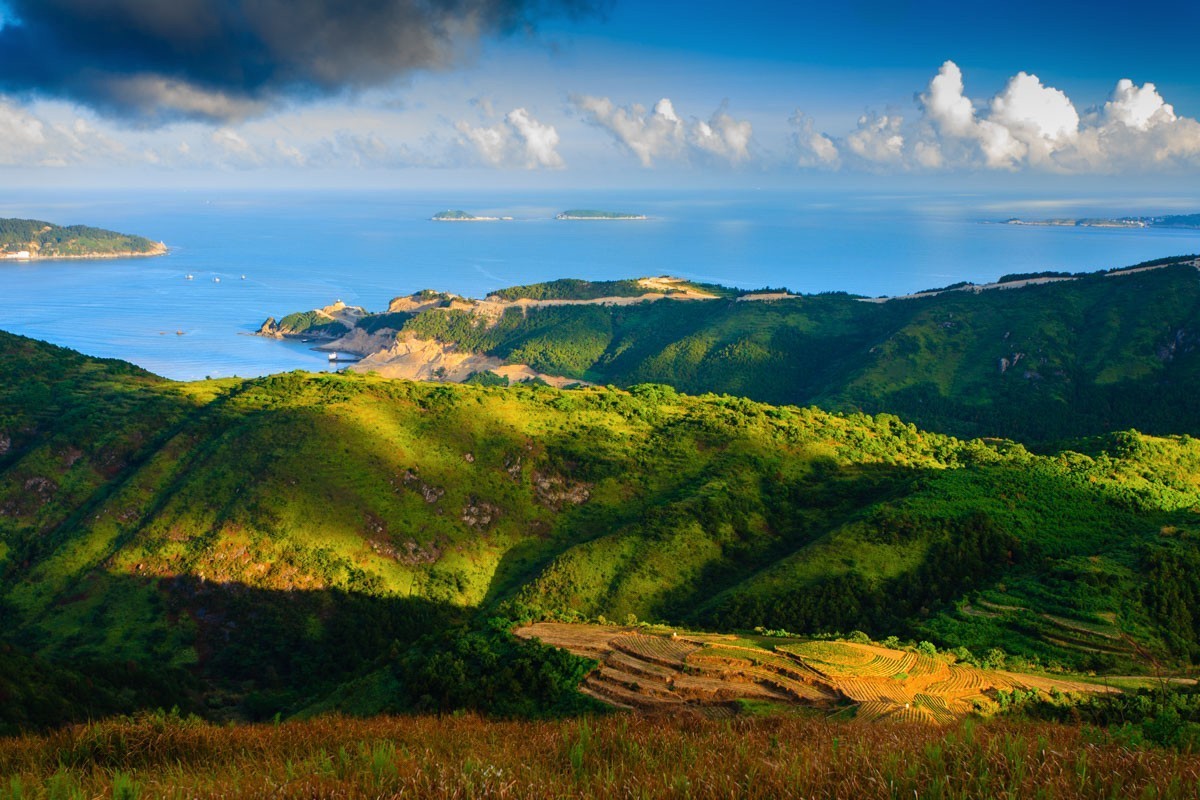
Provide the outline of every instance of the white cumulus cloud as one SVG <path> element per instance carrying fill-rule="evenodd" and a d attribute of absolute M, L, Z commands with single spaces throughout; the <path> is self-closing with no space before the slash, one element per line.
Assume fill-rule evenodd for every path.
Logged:
<path fill-rule="evenodd" d="M 1166 103 L 1153 83 L 1147 83 L 1141 87 L 1136 86 L 1130 79 L 1121 79 L 1103 109 L 1107 121 L 1121 124 L 1140 131 L 1145 131 L 1157 125 L 1175 123 L 1177 119 L 1173 106 Z"/>
<path fill-rule="evenodd" d="M 737 121 L 722 108 L 715 113 L 709 121 L 697 121 L 689 130 L 690 139 L 693 145 L 701 150 L 735 164 L 750 159 L 749 146 L 753 131 L 751 123 L 745 120 Z"/>
<path fill-rule="evenodd" d="M 506 122 L 516 132 L 527 168 L 545 167 L 550 168 L 562 168 L 565 163 L 557 151 L 560 136 L 554 126 L 542 123 L 533 117 L 523 108 L 517 108 L 506 115 Z"/>
<path fill-rule="evenodd" d="M 874 168 L 928 169 L 1038 169 L 1061 173 L 1109 173 L 1178 167 L 1200 167 L 1200 121 L 1179 116 L 1151 82 L 1139 86 L 1129 79 L 1119 80 L 1104 106 L 1082 113 L 1064 92 L 1043 82 L 1037 75 L 1022 71 L 1010 78 L 1001 91 L 986 101 L 975 101 L 967 94 L 962 71 L 953 61 L 946 61 L 916 99 L 920 115 L 907 125 L 895 113 L 863 115 L 855 129 L 837 138 L 815 133 L 811 121 L 800 114 L 793 118 L 793 142 L 803 166 L 833 165 L 833 153 L 854 156 L 841 162 Z"/>
<path fill-rule="evenodd" d="M 46 140 L 45 125 L 40 120 L 16 106 L 0 98 L 0 163 L 12 165 L 37 163 L 43 156 L 43 150 Z"/>
<path fill-rule="evenodd" d="M 45 118 L 0 96 L 0 166 L 47 166 L 56 167 L 84 164 L 100 161 L 116 164 L 123 164 L 138 159 L 118 140 L 98 129 L 85 119 L 75 116 Z"/>
<path fill-rule="evenodd" d="M 857 129 L 846 137 L 845 144 L 848 149 L 857 156 L 869 162 L 885 165 L 901 163 L 904 153 L 905 138 L 902 132 L 903 117 L 895 115 L 878 115 L 870 114 L 859 117 Z"/>
<path fill-rule="evenodd" d="M 509 112 L 504 119 L 491 126 L 474 126 L 465 121 L 459 121 L 455 126 L 464 144 L 468 145 L 484 163 L 497 167 L 520 166 L 529 169 L 543 168 L 558 169 L 566 165 L 557 150 L 560 138 L 555 126 L 540 122 L 524 108 L 518 108 Z"/>
<path fill-rule="evenodd" d="M 687 160 L 694 156 L 703 156 L 734 164 L 749 160 L 753 129 L 749 120 L 737 120 L 730 115 L 723 104 L 708 120 L 680 118 L 670 98 L 661 98 L 650 111 L 640 104 L 618 106 L 610 98 L 583 95 L 570 98 L 586 120 L 606 131 L 639 160 L 643 167 L 652 167 L 656 160 Z"/>
<path fill-rule="evenodd" d="M 791 141 L 797 153 L 796 163 L 803 167 L 835 167 L 839 165 L 840 159 L 838 148 L 830 137 L 816 130 L 814 120 L 797 109 L 790 119 L 792 127 Z"/>
<path fill-rule="evenodd" d="M 1009 80 L 1004 90 L 993 98 L 988 122 L 1005 130 L 1015 139 L 1025 145 L 1024 155 L 1027 160 L 1036 164 L 1046 162 L 1052 153 L 1071 144 L 1079 132 L 1079 115 L 1070 99 L 1060 90 L 1045 86 L 1036 75 L 1021 72 Z"/>

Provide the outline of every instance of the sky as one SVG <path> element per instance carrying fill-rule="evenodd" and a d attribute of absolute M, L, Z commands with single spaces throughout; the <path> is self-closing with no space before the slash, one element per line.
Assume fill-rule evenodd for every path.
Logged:
<path fill-rule="evenodd" d="M 1198 5 L 1030 2 L 984 3 L 845 0 L 839 4 L 588 0 L 126 0 L 0 0 L 0 187 L 55 186 L 441 187 L 880 188 L 891 190 L 968 187 L 1190 190 L 1200 172 L 1200 78 L 1191 48 L 1200 30 Z"/>

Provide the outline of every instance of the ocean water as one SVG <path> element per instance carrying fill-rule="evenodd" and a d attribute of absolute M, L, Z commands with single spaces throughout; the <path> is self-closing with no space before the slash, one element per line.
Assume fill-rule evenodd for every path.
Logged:
<path fill-rule="evenodd" d="M 165 258 L 0 264 L 0 328 L 100 356 L 126 359 L 169 378 L 186 379 L 327 368 L 327 357 L 300 343 L 283 343 L 251 336 L 265 318 L 317 307 L 339 300 L 381 311 L 392 297 L 431 287 L 478 298 L 497 288 L 558 278 L 610 279 L 666 274 L 748 288 L 783 287 L 799 292 L 842 290 L 869 296 L 902 294 L 965 280 L 985 283 L 1005 273 L 1052 269 L 1078 271 L 1116 267 L 1164 256 L 1200 252 L 1200 231 L 1023 227 L 994 224 L 1009 217 L 1038 218 L 1200 209 L 1200 200 L 1172 198 L 1168 209 L 1149 201 L 919 195 L 903 197 L 761 193 L 454 194 L 450 193 L 69 193 L 48 191 L 10 196 L 0 190 L 0 217 L 33 217 L 63 224 L 84 223 L 163 240 L 172 250 Z M 557 211 L 581 207 L 645 213 L 649 220 L 625 222 L 554 221 Z M 433 223 L 430 215 L 449 208 L 516 219 L 492 223 Z"/>

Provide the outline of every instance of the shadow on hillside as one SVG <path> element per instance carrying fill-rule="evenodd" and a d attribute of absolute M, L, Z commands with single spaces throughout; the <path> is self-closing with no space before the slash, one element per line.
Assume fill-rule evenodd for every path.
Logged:
<path fill-rule="evenodd" d="M 145 708 L 176 708 L 216 719 L 266 719 L 278 712 L 290 713 L 326 695 L 339 686 L 408 653 L 423 637 L 434 636 L 469 621 L 471 612 L 446 604 L 417 598 L 381 597 L 335 590 L 275 591 L 187 576 L 151 579 L 106 573 L 97 587 L 104 596 L 98 607 L 85 595 L 59 599 L 53 612 L 32 625 L 18 626 L 15 611 L 8 607 L 3 619 L 9 643 L 0 642 L 0 699 L 0 731 L 6 726 L 38 727 Z M 158 615 L 133 627 L 127 609 L 146 605 L 159 609 Z M 85 630 L 70 630 L 70 620 L 82 612 L 90 622 Z M 405 698 L 396 697 L 395 707 L 405 707 Z"/>

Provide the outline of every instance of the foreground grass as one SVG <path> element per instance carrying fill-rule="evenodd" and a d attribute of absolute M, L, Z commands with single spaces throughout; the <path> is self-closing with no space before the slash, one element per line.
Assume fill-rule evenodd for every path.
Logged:
<path fill-rule="evenodd" d="M 45 735 L 0 740 L 0 798 L 187 797 L 268 796 L 286 798 L 426 797 L 433 798 L 820 797 L 1195 798 L 1200 792 L 1200 755 L 1122 746 L 1093 731 L 1062 725 L 1005 722 L 967 723 L 950 730 L 903 724 L 866 725 L 803 717 L 715 720 L 676 715 L 670 718 L 615 716 L 549 722 L 491 721 L 476 717 L 398 717 L 358 720 L 330 717 L 278 725 L 221 726 L 150 716 L 71 727 Z"/>

